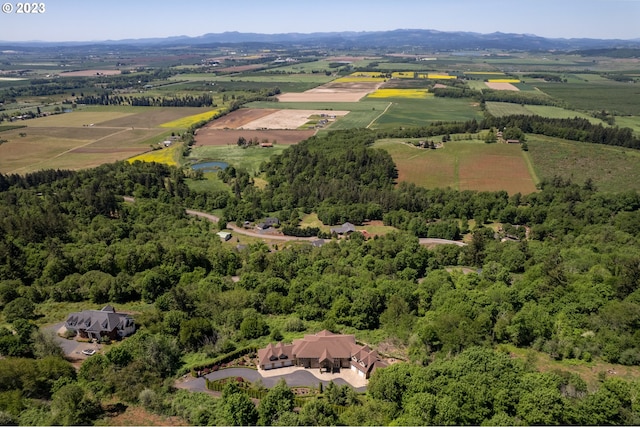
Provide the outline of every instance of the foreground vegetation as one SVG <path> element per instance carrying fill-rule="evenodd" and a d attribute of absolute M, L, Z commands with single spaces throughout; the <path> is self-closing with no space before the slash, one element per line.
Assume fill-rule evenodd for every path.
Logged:
<path fill-rule="evenodd" d="M 115 76 L 47 78 L 43 67 L 27 82 L 1 83 L 2 109 L 1 148 L 28 152 L 34 159 L 3 157 L 3 170 L 38 170 L 29 174 L 0 174 L 0 424 L 43 425 L 103 424 L 130 406 L 195 425 L 640 424 L 640 196 L 635 178 L 640 137 L 636 130 L 615 125 L 633 122 L 637 109 L 624 90 L 635 82 L 633 69 L 612 77 L 605 68 L 579 74 L 581 63 L 568 56 L 546 68 L 537 58 L 489 57 L 482 65 L 454 56 L 433 61 L 437 73 L 414 60 L 405 63 L 394 57 L 343 64 L 298 51 L 300 63 L 276 65 L 268 55 L 226 60 L 226 64 L 202 65 L 205 54 L 175 68 L 168 59 Z M 294 339 L 322 329 L 352 334 L 400 362 L 375 372 L 364 395 L 332 385 L 301 402 L 284 383 L 260 394 L 260 402 L 252 402 L 245 386 L 231 380 L 218 396 L 175 389 L 177 378 L 199 366 L 227 359 L 268 342 Z M 261 151 L 224 147 L 193 147 L 196 128 L 212 117 L 243 106 L 258 108 L 347 109 L 347 115 L 298 145 Z M 140 330 L 120 343 L 103 342 L 103 352 L 85 360 L 77 371 L 65 358 L 52 335 L 39 327 L 61 322 L 69 312 L 108 304 L 133 313 Z M 283 87 L 299 92 L 344 76 L 342 83 L 365 79 L 390 85 L 375 98 L 345 103 L 277 103 L 273 97 Z M 292 235 L 321 234 L 329 240 L 322 248 L 299 242 L 271 246 L 256 238 L 240 248 L 236 239 L 224 242 L 214 233 L 228 222 L 256 221 L 275 215 Z M 382 235 L 367 240 L 359 233 L 333 240 L 326 228 L 348 221 L 359 226 L 371 220 L 382 221 Z M 190 157 L 223 159 L 231 165 L 213 176 L 178 167 Z M 127 143 L 132 154 L 173 136 L 175 144 L 123 163 L 105 155 Z M 500 156 L 499 166 L 511 173 L 479 185 L 485 171 L 472 168 Z M 420 246 L 422 236 L 466 241 L 467 245 Z M 520 92 L 487 89 L 488 79 L 516 81 Z M 185 207 L 221 215 L 220 225 L 187 215 Z M 597 84 L 597 98 L 613 93 L 604 110 L 587 92 Z M 242 74 L 226 74 L 222 66 L 258 66 Z M 515 65 L 523 72 L 512 76 L 490 68 Z M 498 131 L 525 144 L 497 144 Z M 461 66 L 478 68 L 477 72 L 455 72 Z M 136 203 L 125 203 L 122 196 L 134 196 Z M 62 115 L 61 106 L 77 110 Z"/>
<path fill-rule="evenodd" d="M 595 419 L 603 423 L 638 423 L 638 383 L 604 372 L 590 388 L 582 377 L 560 371 L 539 373 L 526 359 L 515 360 L 495 350 L 502 343 L 543 351 L 556 360 L 604 361 L 639 366 L 637 279 L 640 196 L 636 193 L 601 194 L 589 182 L 580 185 L 559 179 L 541 183 L 542 190 L 529 196 L 422 189 L 410 185 L 392 186 L 394 170 L 385 152 L 368 148 L 367 135 L 355 133 L 290 148 L 266 167 L 269 172 L 291 161 L 299 167 L 289 175 L 267 173 L 268 185 L 264 190 L 239 185 L 239 194 L 195 193 L 187 188 L 180 170 L 152 163 L 119 163 L 81 172 L 44 171 L 24 177 L 2 176 L 1 303 L 5 323 L 0 344 L 5 359 L 0 374 L 0 410 L 6 420 L 23 424 L 78 424 L 97 421 L 110 410 L 107 402 L 140 405 L 158 413 L 183 416 L 188 423 L 384 424 L 389 423 L 582 423 Z M 184 392 L 170 393 L 174 376 L 184 368 L 183 356 L 203 352 L 212 358 L 254 343 L 312 332 L 320 328 L 353 333 L 393 345 L 406 362 L 375 372 L 366 395 L 342 401 L 326 393 L 312 399 L 297 413 L 284 408 L 259 419 L 266 397 L 256 410 L 242 390 L 228 389 L 220 400 L 200 397 L 185 403 Z M 275 251 L 258 242 L 239 252 L 219 241 L 210 223 L 185 216 L 184 208 L 227 204 L 227 215 L 254 203 L 295 224 L 297 209 L 317 209 L 319 216 L 381 215 L 387 223 L 409 230 L 366 241 L 358 233 L 320 248 L 302 244 Z M 33 327 L 42 307 L 57 301 L 123 304 L 142 302 L 136 318 L 141 329 L 132 337 L 85 361 L 77 375 L 50 339 Z M 303 178 L 314 170 L 300 161 L 303 157 L 323 166 L 322 156 L 334 156 L 335 171 L 320 165 L 330 186 L 316 180 L 319 199 L 304 189 Z M 467 247 L 445 245 L 426 250 L 413 236 L 469 233 Z M 447 271 L 452 265 L 482 269 L 468 274 Z M 495 221 L 502 223 L 499 235 L 482 224 Z M 123 204 L 119 194 L 136 195 L 136 204 Z M 334 143 L 352 138 L 347 151 Z M 367 168 L 356 167 L 366 157 Z M 475 227 L 458 225 L 473 220 Z M 512 241 L 499 241 L 506 234 Z"/>

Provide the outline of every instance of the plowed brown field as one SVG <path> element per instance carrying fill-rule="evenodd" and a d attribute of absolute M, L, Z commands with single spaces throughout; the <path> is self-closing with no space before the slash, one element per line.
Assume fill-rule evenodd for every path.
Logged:
<path fill-rule="evenodd" d="M 248 140 L 256 138 L 260 141 L 266 139 L 272 142 L 276 141 L 279 144 L 283 144 L 287 145 L 296 144 L 312 136 L 316 132 L 313 130 L 262 130 L 222 129 L 202 128 L 195 137 L 196 145 L 236 145 L 239 138 L 242 137 Z"/>
<path fill-rule="evenodd" d="M 208 124 L 205 128 L 198 131 L 201 132 L 207 129 L 236 129 L 254 120 L 256 120 L 269 115 L 279 110 L 271 109 L 256 109 L 244 108 L 232 112 L 219 118 Z"/>

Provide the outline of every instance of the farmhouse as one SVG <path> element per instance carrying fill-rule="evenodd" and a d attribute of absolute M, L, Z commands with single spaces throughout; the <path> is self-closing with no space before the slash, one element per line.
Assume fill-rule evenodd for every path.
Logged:
<path fill-rule="evenodd" d="M 332 228 L 330 230 L 331 233 L 335 233 L 339 235 L 348 234 L 353 232 L 357 230 L 356 229 L 354 225 L 348 222 L 344 222 L 341 226 Z"/>
<path fill-rule="evenodd" d="M 117 313 L 112 306 L 108 305 L 100 310 L 85 310 L 81 312 L 71 313 L 65 322 L 65 326 L 67 330 L 77 333 L 81 338 L 98 339 L 106 336 L 113 340 L 122 338 L 135 333 L 135 324 L 134 320 L 130 315 L 122 313 Z"/>
<path fill-rule="evenodd" d="M 270 344 L 265 348 L 258 350 L 258 364 L 260 369 L 267 370 L 291 366 L 297 366 L 307 368 L 319 368 L 321 372 L 338 372 L 342 369 L 350 369 L 362 377 L 368 378 L 375 369 L 387 366 L 379 357 L 378 353 L 369 347 L 356 344 L 354 335 L 348 335 L 334 334 L 326 329 L 314 335 L 306 335 L 303 339 L 295 340 L 290 344 L 279 343 L 275 344 Z"/>
<path fill-rule="evenodd" d="M 259 230 L 266 230 L 274 226 L 279 226 L 280 222 L 278 218 L 270 217 L 268 218 L 267 218 L 256 226 Z"/>

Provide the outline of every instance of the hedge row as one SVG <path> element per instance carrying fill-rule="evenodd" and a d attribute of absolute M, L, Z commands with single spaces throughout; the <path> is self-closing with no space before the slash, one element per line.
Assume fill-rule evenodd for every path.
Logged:
<path fill-rule="evenodd" d="M 218 370 L 222 364 L 230 362 L 238 358 L 251 353 L 256 353 L 258 348 L 255 346 L 249 346 L 242 348 L 238 349 L 226 354 L 219 356 L 199 365 L 196 365 L 191 368 L 192 375 L 196 376 L 198 371 L 202 371 L 206 369 L 214 371 Z"/>

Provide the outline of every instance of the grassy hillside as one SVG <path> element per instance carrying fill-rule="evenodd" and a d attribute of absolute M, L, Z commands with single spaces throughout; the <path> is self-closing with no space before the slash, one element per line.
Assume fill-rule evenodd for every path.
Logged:
<path fill-rule="evenodd" d="M 633 150 L 616 147 L 568 141 L 559 139 L 535 135 L 528 135 L 529 156 L 531 157 L 534 169 L 540 179 L 549 179 L 556 175 L 571 179 L 576 182 L 583 183 L 588 177 L 593 180 L 598 189 L 605 191 L 617 192 L 629 190 L 640 191 L 640 183 L 637 179 L 640 174 L 640 152 Z"/>

